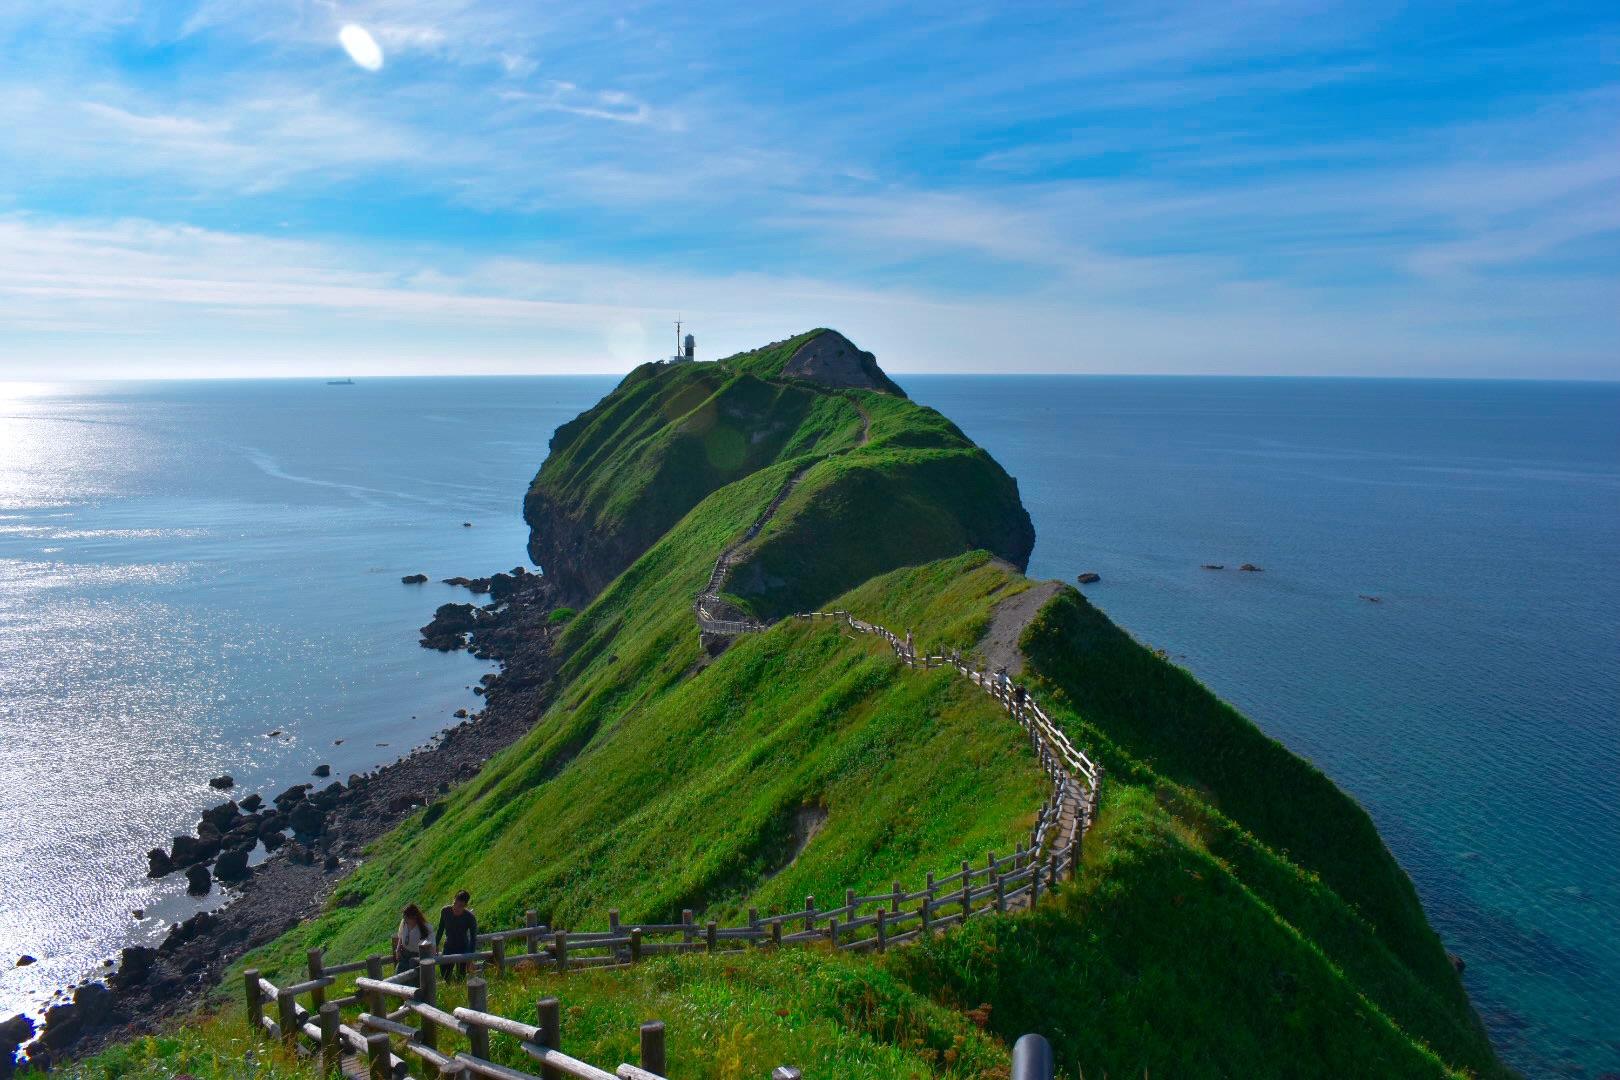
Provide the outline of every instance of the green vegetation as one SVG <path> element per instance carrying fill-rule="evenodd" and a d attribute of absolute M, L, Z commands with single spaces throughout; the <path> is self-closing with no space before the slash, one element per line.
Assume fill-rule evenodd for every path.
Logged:
<path fill-rule="evenodd" d="M 719 553 L 739 541 L 792 475 L 803 476 L 767 526 L 741 549 L 728 588 L 737 604 L 771 619 L 800 608 L 844 607 L 935 647 L 975 648 L 1000 602 L 1030 586 L 1014 566 L 1028 553 L 1028 523 L 1012 479 L 940 414 L 893 395 L 773 381 L 800 338 L 717 364 L 641 367 L 597 406 L 559 431 L 526 505 L 537 532 L 581 529 L 622 561 L 591 601 L 565 617 L 561 690 L 531 731 L 470 781 L 378 842 L 321 915 L 248 958 L 277 977 L 295 976 L 312 944 L 341 961 L 378 949 L 406 900 L 434 904 L 466 885 L 486 927 L 515 925 L 528 907 L 552 925 L 601 926 L 612 907 L 632 921 L 673 921 L 686 906 L 718 919 L 799 908 L 805 896 L 877 891 L 1016 844 L 1045 795 L 1023 735 L 990 701 L 951 672 L 902 669 L 880 643 L 825 622 L 788 619 L 712 658 L 701 649 L 690 608 Z M 1086 838 L 1081 876 L 1036 913 L 987 917 L 948 937 L 878 957 L 802 950 L 656 960 L 632 969 L 567 976 L 518 975 L 492 984 L 492 1005 L 521 1018 L 543 992 L 563 998 L 567 1050 L 608 1068 L 633 1056 L 635 1023 L 665 1019 L 680 1077 L 760 1077 L 787 1061 L 814 1077 L 1004 1076 L 1005 1045 L 1028 1029 L 1049 1035 L 1069 1076 L 1504 1076 L 1407 880 L 1359 806 L 1186 674 L 1132 640 L 1071 590 L 1062 590 L 1023 633 L 1027 682 L 1060 724 L 1109 770 L 1102 819 Z M 220 1019 L 85 1062 L 86 1075 L 228 1075 L 219 1047 L 246 1035 L 228 1002 Z M 548 572 L 591 576 L 581 551 L 556 542 Z"/>
<path fill-rule="evenodd" d="M 567 622 L 574 618 L 578 613 L 572 608 L 566 607 L 560 607 L 551 611 L 548 615 L 548 622 L 555 625 L 559 625 Z"/>

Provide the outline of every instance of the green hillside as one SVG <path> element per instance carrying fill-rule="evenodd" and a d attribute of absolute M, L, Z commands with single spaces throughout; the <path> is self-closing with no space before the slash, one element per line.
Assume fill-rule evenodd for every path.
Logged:
<path fill-rule="evenodd" d="M 249 958 L 268 972 L 296 973 L 313 944 L 337 961 L 365 955 L 387 941 L 401 905 L 471 888 L 485 927 L 517 926 L 531 907 L 551 926 L 602 926 L 611 908 L 633 921 L 673 921 L 685 907 L 715 918 L 800 908 L 806 896 L 880 891 L 1017 844 L 1047 793 L 1026 737 L 998 707 L 948 669 L 908 670 L 878 641 L 821 621 L 787 619 L 710 657 L 695 631 L 693 605 L 721 551 L 738 544 L 791 477 L 799 482 L 757 536 L 738 547 L 727 596 L 766 621 L 800 610 L 838 606 L 936 647 L 976 649 L 1001 603 L 1021 593 L 1032 534 L 1013 479 L 942 416 L 888 389 L 826 388 L 781 373 L 807 335 L 716 364 L 646 365 L 557 435 L 525 503 L 537 561 L 588 600 L 562 637 L 563 686 L 530 732 L 465 784 L 379 842 L 321 915 Z M 1068 1076 L 1505 1076 L 1407 880 L 1355 802 L 1179 669 L 1133 641 L 1071 589 L 1060 589 L 1023 632 L 1024 680 L 1073 740 L 1108 767 L 1101 819 L 1086 837 L 1080 877 L 1036 912 L 983 918 L 945 937 L 878 956 L 795 948 L 730 957 L 687 956 L 586 975 L 515 975 L 492 985 L 492 1002 L 520 1016 L 538 994 L 556 993 L 569 1008 L 570 1052 L 603 1065 L 630 1059 L 635 1020 L 665 1019 L 680 1077 L 762 1077 L 787 1060 L 812 1077 L 1004 1076 L 1007 1043 L 1026 1030 L 1047 1033 Z M 228 1002 L 219 1017 L 81 1064 L 86 1075 L 221 1073 L 218 1048 L 246 1035 Z"/>

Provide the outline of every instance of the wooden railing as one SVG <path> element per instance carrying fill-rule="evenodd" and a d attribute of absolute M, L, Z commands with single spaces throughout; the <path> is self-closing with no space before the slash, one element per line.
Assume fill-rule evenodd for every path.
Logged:
<path fill-rule="evenodd" d="M 1005 857 L 989 853 L 980 867 L 964 860 L 959 869 L 909 889 L 896 880 L 886 892 L 861 895 L 846 889 L 841 905 L 821 909 L 812 894 L 801 910 L 765 915 L 749 907 L 746 923 L 724 926 L 713 920 L 699 923 L 688 909 L 677 923 L 624 923 L 615 909 L 603 931 L 553 930 L 529 910 L 523 926 L 479 935 L 474 951 L 440 955 L 428 944 L 415 967 L 385 978 L 383 955 L 327 967 L 322 949 L 311 949 L 303 979 L 277 987 L 254 969 L 243 973 L 249 1023 L 291 1047 L 319 1057 L 328 1073 L 336 1071 L 344 1059 L 365 1061 L 373 1080 L 399 1080 L 410 1065 L 393 1051 L 392 1040 L 438 1075 L 468 1080 L 536 1080 L 535 1076 L 490 1060 L 490 1035 L 511 1039 L 539 1066 L 539 1080 L 662 1080 L 666 1064 L 664 1025 L 655 1021 L 641 1025 L 641 1061 L 608 1072 L 563 1053 L 558 999 L 545 997 L 536 1007 L 534 1024 L 488 1013 L 486 973 L 501 976 L 511 969 L 557 972 L 629 966 L 655 955 L 692 952 L 719 954 L 820 942 L 845 950 L 884 950 L 949 930 L 973 917 L 1028 908 L 1078 871 L 1082 836 L 1095 817 L 1104 770 L 1070 742 L 1027 692 L 1004 675 L 967 664 L 959 654 L 919 654 L 909 631 L 905 638 L 842 611 L 800 613 L 795 619 L 838 621 L 857 633 L 878 635 L 912 668 L 950 667 L 994 698 L 1027 732 L 1052 788 L 1025 843 Z M 439 967 L 470 964 L 478 974 L 467 981 L 467 1006 L 446 1011 L 438 1006 Z M 328 999 L 340 978 L 355 973 L 352 992 Z M 440 1047 L 446 1031 L 466 1042 L 465 1051 Z M 785 1066 L 772 1073 L 779 1080 L 798 1077 L 797 1071 Z"/>

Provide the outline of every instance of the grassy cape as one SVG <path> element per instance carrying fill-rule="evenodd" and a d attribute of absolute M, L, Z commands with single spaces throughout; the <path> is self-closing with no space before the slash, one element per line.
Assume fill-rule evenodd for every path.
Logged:
<path fill-rule="evenodd" d="M 904 670 L 875 641 L 792 619 L 708 658 L 693 627 L 692 604 L 720 551 L 737 541 L 792 474 L 804 476 L 769 524 L 740 550 L 727 599 L 762 619 L 835 604 L 936 645 L 975 649 L 1000 602 L 1030 586 L 1020 571 L 1034 538 L 1012 478 L 940 414 L 885 390 L 833 389 L 782 377 L 803 336 L 717 363 L 639 367 L 596 406 L 559 430 L 525 504 L 532 524 L 596 537 L 595 566 L 541 536 L 550 575 L 576 575 L 590 601 L 565 614 L 563 686 L 531 732 L 444 799 L 378 842 L 321 915 L 248 958 L 270 974 L 300 971 L 304 949 L 321 944 L 335 962 L 361 956 L 387 941 L 401 904 L 472 889 L 485 927 L 515 926 L 530 907 L 551 925 L 603 925 L 610 907 L 632 920 L 670 921 L 686 906 L 715 917 L 798 908 L 806 896 L 875 891 L 1014 846 L 1044 797 L 1028 746 L 1005 715 L 949 673 Z M 517 975 L 492 982 L 491 1004 L 519 1017 L 544 992 L 563 998 L 568 1052 L 608 1067 L 633 1057 L 635 1022 L 656 1017 L 669 1024 L 671 1065 L 681 1077 L 760 1077 L 786 1061 L 813 1077 L 1005 1076 L 1006 1043 L 1027 1030 L 1049 1035 L 1067 1076 L 1505 1076 L 1409 882 L 1355 802 L 1175 666 L 1130 639 L 1072 589 L 1061 590 L 1024 631 L 1025 680 L 1074 739 L 1110 769 L 1100 821 L 1086 838 L 1081 876 L 1035 913 L 987 917 L 943 938 L 875 957 L 812 948 L 729 957 L 665 957 L 631 969 L 569 976 Z M 208 1017 L 78 1064 L 84 1075 L 237 1075 L 249 1048 L 268 1074 L 309 1075 L 307 1066 L 253 1042 L 228 998 Z"/>

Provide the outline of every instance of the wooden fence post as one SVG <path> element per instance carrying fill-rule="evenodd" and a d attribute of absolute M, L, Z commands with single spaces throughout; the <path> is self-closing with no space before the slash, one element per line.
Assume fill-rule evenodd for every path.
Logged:
<path fill-rule="evenodd" d="M 379 954 L 370 954 L 366 960 L 366 971 L 368 979 L 379 980 L 384 979 L 383 960 Z M 374 991 L 368 991 L 368 1011 L 379 1016 L 385 1015 L 387 1011 L 386 1000 L 380 992 Z"/>
<path fill-rule="evenodd" d="M 714 953 L 717 948 L 717 921 L 711 920 L 706 923 L 706 948 L 709 953 Z"/>
<path fill-rule="evenodd" d="M 757 907 L 750 907 L 748 910 L 748 924 L 750 931 L 757 935 L 759 931 L 759 915 Z M 751 936 L 749 940 L 749 948 L 756 948 L 760 946 L 761 942 L 757 936 Z"/>
<path fill-rule="evenodd" d="M 1031 888 L 1028 908 L 1034 909 L 1039 902 L 1041 885 L 1041 866 L 1038 861 L 1034 864 L 1031 874 L 1030 882 Z"/>
<path fill-rule="evenodd" d="M 328 1003 L 322 1005 L 319 1012 L 319 1024 L 321 1032 L 321 1057 L 323 1074 L 328 1077 L 339 1075 L 341 1066 L 341 1059 L 338 1041 L 338 1031 L 341 1020 L 339 1007 L 335 1004 Z"/>
<path fill-rule="evenodd" d="M 567 932 L 559 930 L 554 933 L 554 949 L 558 973 L 566 972 L 568 968 L 567 949 L 568 951 Z"/>
<path fill-rule="evenodd" d="M 468 1008 L 481 1012 L 488 1012 L 487 982 L 480 977 L 467 980 L 466 989 Z M 489 1030 L 479 1024 L 470 1024 L 468 1034 L 471 1052 L 474 1056 L 489 1060 Z"/>
<path fill-rule="evenodd" d="M 1075 833 L 1071 840 L 1069 848 L 1069 880 L 1076 880 L 1079 871 L 1081 848 L 1081 834 L 1078 826 Z"/>
<path fill-rule="evenodd" d="M 262 1032 L 263 1001 L 260 986 L 260 973 L 258 969 L 247 969 L 244 973 L 244 984 L 248 1022 L 254 1033 Z"/>
<path fill-rule="evenodd" d="M 503 974 L 506 962 L 506 940 L 498 937 L 491 940 L 492 952 L 492 962 L 497 974 Z"/>
<path fill-rule="evenodd" d="M 308 975 L 311 980 L 319 980 L 324 976 L 323 962 L 323 950 L 319 948 L 310 948 L 307 953 Z M 317 987 L 312 990 L 311 996 L 312 1002 L 312 1012 L 319 1013 L 326 1000 L 326 990 L 322 987 Z"/>
<path fill-rule="evenodd" d="M 632 964 L 641 962 L 642 956 L 642 930 L 639 926 L 630 930 L 629 935 L 630 939 L 629 950 L 630 960 Z"/>
<path fill-rule="evenodd" d="M 667 1072 L 665 1026 L 662 1021 L 650 1021 L 640 1025 L 640 1068 L 663 1077 Z"/>
<path fill-rule="evenodd" d="M 971 864 L 964 860 L 961 865 L 963 884 L 961 895 L 961 903 L 963 920 L 964 924 L 971 914 Z"/>
<path fill-rule="evenodd" d="M 835 949 L 840 947 L 839 940 L 839 920 L 835 917 L 829 920 L 828 932 L 831 943 Z"/>
<path fill-rule="evenodd" d="M 390 1040 L 386 1034 L 376 1033 L 365 1037 L 369 1067 L 370 1080 L 391 1080 L 392 1072 L 391 1063 Z"/>
<path fill-rule="evenodd" d="M 538 939 L 538 918 L 536 909 L 527 909 L 525 913 L 525 927 L 529 932 L 525 935 L 526 945 L 526 953 L 533 957 L 539 952 Z"/>
<path fill-rule="evenodd" d="M 845 919 L 846 922 L 853 921 L 856 915 L 855 904 L 855 890 L 846 888 L 844 898 L 844 906 L 848 909 Z"/>
<path fill-rule="evenodd" d="M 900 911 L 900 906 L 904 893 L 901 882 L 895 880 L 892 884 L 891 905 L 890 910 L 891 914 L 898 914 Z"/>
<path fill-rule="evenodd" d="M 433 958 L 425 957 L 418 961 L 418 982 L 417 1001 L 430 1006 L 437 1006 L 437 967 Z M 416 1040 L 431 1050 L 437 1048 L 437 1025 L 424 1016 L 420 1022 Z"/>
<path fill-rule="evenodd" d="M 887 939 L 886 920 L 888 913 L 885 909 L 880 908 L 876 913 L 876 931 L 877 951 L 882 952 L 886 951 L 887 945 Z"/>
<path fill-rule="evenodd" d="M 547 997 L 539 1000 L 537 1004 L 537 1025 L 540 1030 L 540 1043 L 547 1048 L 561 1052 L 560 1003 L 556 997 Z M 556 1066 L 542 1065 L 541 1074 L 544 1080 L 563 1080 L 563 1074 Z"/>
<path fill-rule="evenodd" d="M 277 1003 L 278 1009 L 278 1019 L 283 1043 L 290 1049 L 296 1047 L 301 1028 L 298 1020 L 296 999 L 294 995 L 283 992 L 278 995 Z"/>
<path fill-rule="evenodd" d="M 815 899 L 814 895 L 807 895 L 805 909 L 806 911 L 804 928 L 807 932 L 813 930 L 815 925 Z"/>
<path fill-rule="evenodd" d="M 991 879 L 996 888 L 995 899 L 995 907 L 998 912 L 1006 912 L 1005 880 L 997 871 L 991 870 Z"/>
<path fill-rule="evenodd" d="M 780 921 L 774 921 L 771 925 L 771 942 L 773 947 L 779 949 L 782 943 L 782 925 Z"/>
<path fill-rule="evenodd" d="M 694 918 L 694 913 L 692 909 L 683 909 L 682 913 L 683 935 L 683 941 L 688 944 L 695 941 Z"/>
<path fill-rule="evenodd" d="M 931 909 L 934 891 L 931 879 L 920 904 L 921 937 L 925 939 L 931 937 L 933 929 L 931 920 L 932 914 Z"/>

